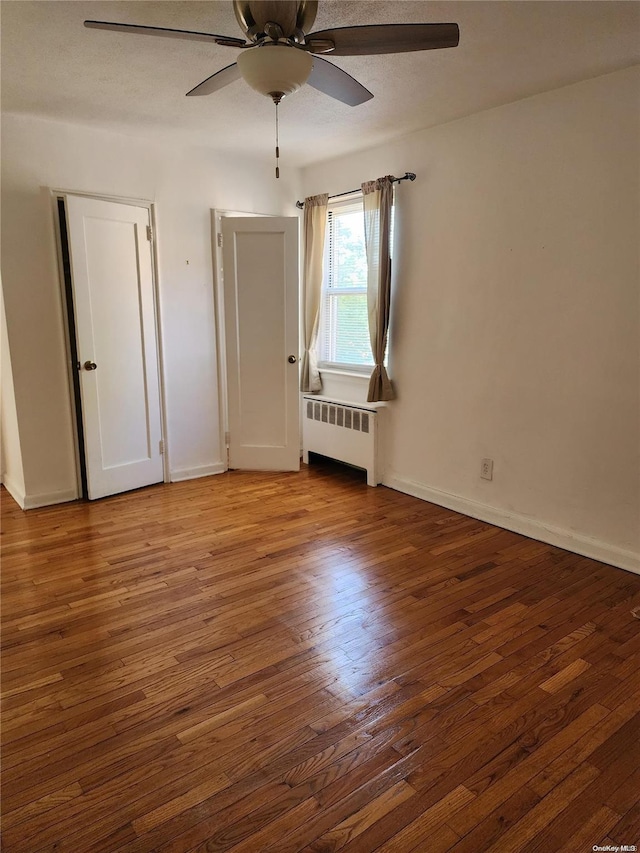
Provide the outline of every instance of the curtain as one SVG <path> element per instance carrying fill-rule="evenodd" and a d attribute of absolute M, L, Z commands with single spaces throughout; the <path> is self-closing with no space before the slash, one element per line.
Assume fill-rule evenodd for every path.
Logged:
<path fill-rule="evenodd" d="M 391 214 L 393 198 L 393 177 L 387 176 L 362 184 L 368 274 L 367 279 L 367 298 L 369 333 L 375 366 L 370 378 L 367 401 L 372 402 L 392 400 L 396 397 L 383 362 L 386 350 L 390 313 L 390 294 L 391 272 L 390 247 Z"/>
<path fill-rule="evenodd" d="M 317 354 L 316 349 L 319 327 L 323 271 L 324 244 L 327 218 L 328 194 L 322 194 L 306 198 L 304 204 L 303 239 L 304 262 L 303 271 L 303 332 L 305 347 L 302 364 L 300 390 L 304 392 L 319 392 L 323 387 L 317 364 Z"/>

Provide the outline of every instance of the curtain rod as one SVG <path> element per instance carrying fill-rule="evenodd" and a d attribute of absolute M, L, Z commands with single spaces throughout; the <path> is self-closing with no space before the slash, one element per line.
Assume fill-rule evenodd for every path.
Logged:
<path fill-rule="evenodd" d="M 414 181 L 416 178 L 416 173 L 406 172 L 404 176 L 397 178 L 394 177 L 392 180 L 393 183 L 402 181 L 407 180 Z M 347 195 L 350 195 L 357 192 L 360 192 L 360 188 L 352 190 L 343 192 L 331 195 L 328 197 L 331 199 Z M 300 209 L 304 208 L 304 201 L 296 201 L 296 207 Z"/>

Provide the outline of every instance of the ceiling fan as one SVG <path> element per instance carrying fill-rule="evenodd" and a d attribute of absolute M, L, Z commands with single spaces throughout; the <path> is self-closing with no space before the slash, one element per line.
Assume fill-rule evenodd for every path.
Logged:
<path fill-rule="evenodd" d="M 456 23 L 391 24 L 342 27 L 309 32 L 315 20 L 318 4 L 317 0 L 232 0 L 236 18 L 247 40 L 210 33 L 133 24 L 86 20 L 84 26 L 91 28 L 208 42 L 242 50 L 237 61 L 216 72 L 187 92 L 187 96 L 209 95 L 241 77 L 255 90 L 272 98 L 276 108 L 276 177 L 279 177 L 278 106 L 283 97 L 294 92 L 306 83 L 335 99 L 351 106 L 356 106 L 372 98 L 373 94 L 349 74 L 320 55 L 341 56 L 387 54 L 458 46 L 460 29 Z"/>
<path fill-rule="evenodd" d="M 385 54 L 453 47 L 459 43 L 459 29 L 456 23 L 391 24 L 342 27 L 309 32 L 315 20 L 318 4 L 317 0 L 233 0 L 235 15 L 247 40 L 215 34 L 142 25 L 85 20 L 85 27 L 214 43 L 242 50 L 237 61 L 216 72 L 189 91 L 188 96 L 209 95 L 241 77 L 256 90 L 271 97 L 276 103 L 308 82 L 314 88 L 350 106 L 357 106 L 374 96 L 347 72 L 318 55 L 343 56 Z"/>

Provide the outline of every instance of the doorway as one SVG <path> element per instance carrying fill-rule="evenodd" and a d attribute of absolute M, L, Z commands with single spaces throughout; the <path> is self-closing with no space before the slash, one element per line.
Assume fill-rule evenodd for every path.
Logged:
<path fill-rule="evenodd" d="M 68 325 L 68 344 L 72 391 L 76 414 L 79 482 L 83 497 L 91 500 L 163 481 L 165 476 L 163 426 L 153 243 L 150 206 L 70 193 L 58 193 L 56 199 L 60 229 L 61 260 Z"/>
<path fill-rule="evenodd" d="M 224 423 L 222 433 L 225 438 L 224 454 L 230 469 L 251 470 L 297 471 L 300 465 L 299 376 L 298 257 L 298 217 L 262 216 L 213 211 L 216 281 L 221 400 Z"/>

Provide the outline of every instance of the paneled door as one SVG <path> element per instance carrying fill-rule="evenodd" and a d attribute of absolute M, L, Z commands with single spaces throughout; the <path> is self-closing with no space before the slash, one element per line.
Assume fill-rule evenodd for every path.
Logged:
<path fill-rule="evenodd" d="M 76 335 L 88 497 L 94 499 L 163 481 L 162 440 L 157 340 L 152 269 L 151 233 L 148 208 L 67 194 L 65 198 Z"/>
<path fill-rule="evenodd" d="M 294 471 L 300 468 L 300 444 L 298 370 L 299 323 L 298 316 L 298 219 L 294 217 L 225 217 L 221 220 L 223 247 L 225 339 L 226 349 L 229 443 L 229 467 L 233 469 Z"/>

